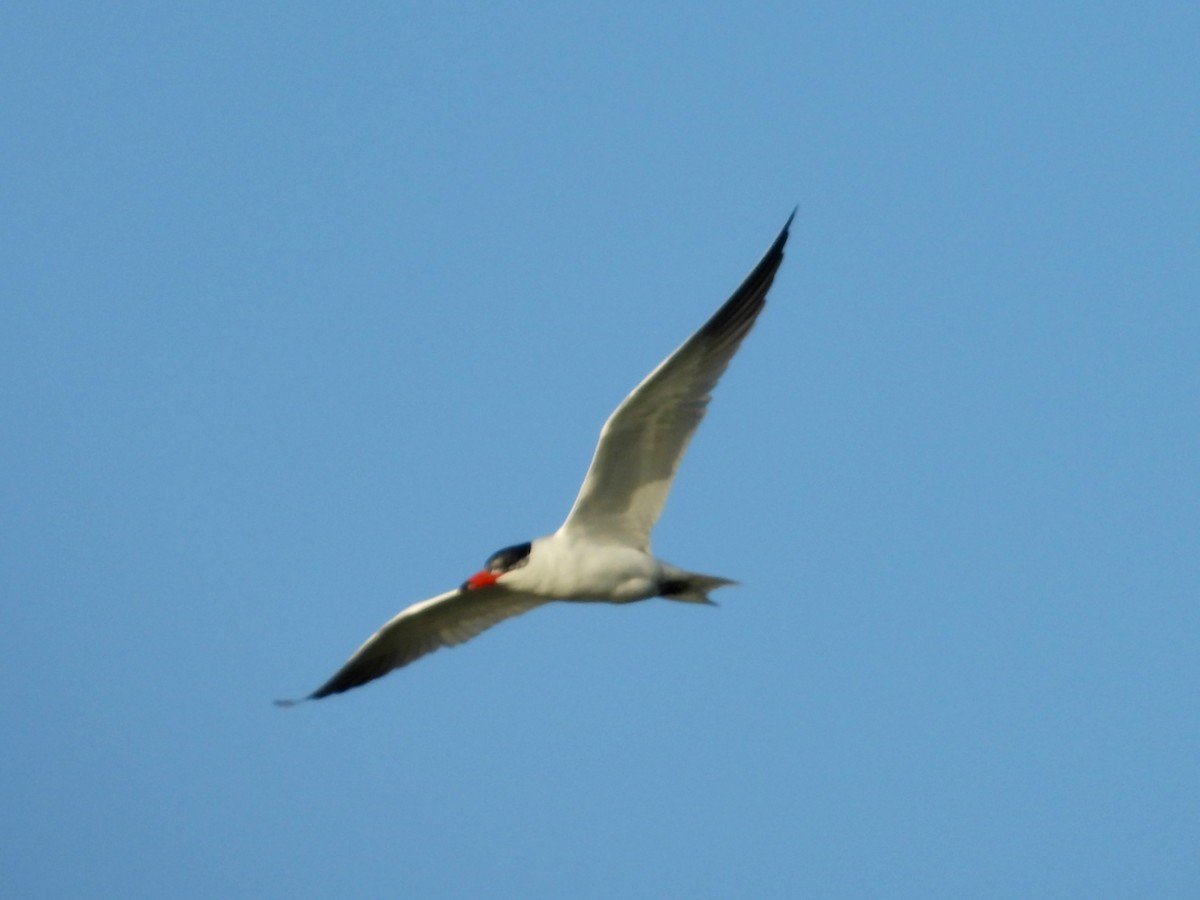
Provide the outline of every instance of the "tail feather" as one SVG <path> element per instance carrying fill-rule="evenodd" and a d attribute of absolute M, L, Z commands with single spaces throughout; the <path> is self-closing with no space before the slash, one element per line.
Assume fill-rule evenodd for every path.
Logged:
<path fill-rule="evenodd" d="M 667 599 L 711 605 L 717 605 L 708 597 L 708 592 L 724 586 L 734 585 L 739 582 L 725 578 L 681 571 L 672 572 L 672 577 L 665 581 L 660 590 L 659 595 Z"/>

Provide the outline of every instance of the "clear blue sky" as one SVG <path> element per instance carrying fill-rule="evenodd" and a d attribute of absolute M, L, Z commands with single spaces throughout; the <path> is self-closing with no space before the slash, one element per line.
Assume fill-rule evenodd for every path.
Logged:
<path fill-rule="evenodd" d="M 720 3 L 502 4 L 9 4 L 0 18 L 0 507 L 0 664 L 5 687 L 0 892 L 4 897 L 1195 897 L 1200 889 L 1200 138 L 1200 12 L 1195 4 Z M 497 548 L 552 530 L 567 511 L 609 409 L 737 285 L 798 202 L 791 243 L 766 311 L 721 385 L 660 522 L 654 549 L 676 564 L 740 579 L 714 610 L 667 603 L 542 609 L 351 694 L 282 712 L 270 700 L 313 690 L 370 631 L 403 606 L 457 584 Z"/>

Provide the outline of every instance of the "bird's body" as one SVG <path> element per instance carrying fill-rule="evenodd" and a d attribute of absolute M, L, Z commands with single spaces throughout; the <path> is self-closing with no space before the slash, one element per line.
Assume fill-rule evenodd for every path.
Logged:
<path fill-rule="evenodd" d="M 534 540 L 529 564 L 508 574 L 504 581 L 506 586 L 514 590 L 523 590 L 539 596 L 564 600 L 626 602 L 646 599 L 658 593 L 657 587 L 664 575 L 663 564 L 647 553 L 635 548 L 613 544 L 596 544 L 571 533 L 557 532 Z"/>
<path fill-rule="evenodd" d="M 328 681 L 305 699 L 315 699 L 357 687 L 440 647 L 461 643 L 500 621 L 553 600 L 627 603 L 656 597 L 709 604 L 708 591 L 734 583 L 728 579 L 689 572 L 657 559 L 651 554 L 649 538 L 687 444 L 702 419 L 713 388 L 757 318 L 782 259 L 791 216 L 774 243 L 738 289 L 701 328 L 670 355 L 635 388 L 606 420 L 588 472 L 567 518 L 555 532 L 496 552 L 482 569 L 456 589 L 406 608 L 371 636 Z"/>

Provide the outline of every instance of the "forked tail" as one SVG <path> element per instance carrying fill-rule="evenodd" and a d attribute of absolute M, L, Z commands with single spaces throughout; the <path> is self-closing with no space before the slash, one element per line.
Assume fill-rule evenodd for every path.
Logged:
<path fill-rule="evenodd" d="M 724 586 L 734 585 L 739 582 L 724 578 L 671 569 L 660 587 L 659 595 L 667 599 L 711 605 L 717 605 L 708 597 L 708 592 Z"/>

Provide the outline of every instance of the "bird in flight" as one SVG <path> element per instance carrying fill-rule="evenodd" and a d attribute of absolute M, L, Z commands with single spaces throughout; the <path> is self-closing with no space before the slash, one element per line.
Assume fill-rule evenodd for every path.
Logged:
<path fill-rule="evenodd" d="M 555 532 L 496 552 L 457 588 L 407 607 L 373 633 L 325 683 L 301 700 L 276 700 L 281 707 L 340 693 L 370 682 L 439 648 L 462 643 L 503 620 L 555 600 L 627 603 L 656 597 L 710 605 L 709 590 L 736 583 L 725 578 L 686 571 L 651 556 L 649 536 L 663 506 L 678 465 L 707 408 L 712 391 L 764 307 L 767 294 L 782 260 L 794 210 L 776 239 L 744 281 L 706 323 L 659 364 L 617 407 L 604 424 L 589 469 L 566 519 Z"/>

